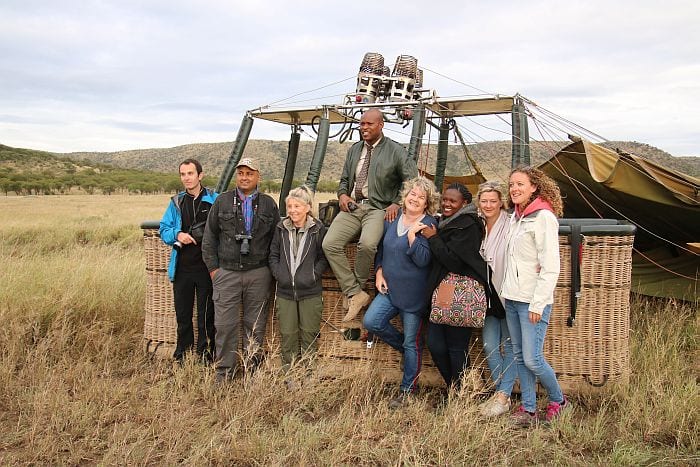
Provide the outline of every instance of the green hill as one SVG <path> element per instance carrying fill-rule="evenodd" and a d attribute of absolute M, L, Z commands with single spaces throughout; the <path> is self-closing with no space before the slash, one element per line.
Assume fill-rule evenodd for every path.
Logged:
<path fill-rule="evenodd" d="M 135 168 L 167 173 L 174 173 L 179 162 L 191 156 L 201 161 L 207 173 L 218 177 L 228 159 L 233 146 L 233 142 L 191 144 L 177 147 L 110 152 L 85 152 L 62 154 L 73 159 L 86 160 L 128 168 Z M 511 141 L 492 141 L 469 145 L 468 149 L 487 178 L 504 178 L 511 165 Z M 604 145 L 648 158 L 663 165 L 696 177 L 700 175 L 700 157 L 675 157 L 657 148 L 643 143 L 619 141 L 613 141 Z M 249 140 L 244 153 L 260 161 L 263 177 L 267 179 L 281 179 L 284 171 L 288 145 L 287 141 Z M 325 157 L 321 180 L 339 180 L 347 149 L 351 143 L 342 144 L 331 140 Z M 532 164 L 539 164 L 551 157 L 566 142 L 534 142 L 531 146 Z M 305 179 L 314 149 L 314 142 L 301 141 L 295 175 L 295 179 Z M 468 164 L 460 146 L 451 145 L 449 149 L 447 172 L 456 174 L 468 172 Z M 436 144 L 422 147 L 420 163 L 433 171 L 437 149 Z"/>
<path fill-rule="evenodd" d="M 205 168 L 205 185 L 214 186 L 229 157 L 233 142 L 192 144 L 170 148 L 159 148 L 113 152 L 82 152 L 59 154 L 0 145 L 0 191 L 28 194 L 53 193 L 64 193 L 76 191 L 112 193 L 118 191 L 137 193 L 170 192 L 178 189 L 180 185 L 177 169 L 178 163 L 189 157 L 200 159 Z M 266 190 L 276 190 L 283 175 L 287 153 L 287 141 L 249 140 L 244 154 L 259 159 Z M 486 177 L 504 180 L 511 166 L 511 143 L 507 141 L 492 141 L 469 145 L 468 150 Z M 612 141 L 603 145 L 648 158 L 667 167 L 696 177 L 700 176 L 700 157 L 675 157 L 659 149 L 644 143 L 623 141 Z M 347 149 L 352 144 L 330 141 L 320 179 L 330 188 L 339 180 Z M 448 152 L 447 175 L 473 172 L 461 146 L 451 145 Z M 531 149 L 533 165 L 544 162 L 559 150 L 566 142 L 533 142 Z M 299 181 L 305 180 L 314 148 L 314 142 L 304 141 L 300 145 L 299 155 L 294 178 Z M 434 171 L 437 145 L 423 145 L 419 162 L 420 167 Z"/>
<path fill-rule="evenodd" d="M 181 186 L 178 175 L 135 169 L 117 167 L 94 161 L 75 159 L 42 151 L 9 147 L 0 144 L 0 190 L 6 195 L 11 192 L 18 194 L 45 194 L 68 193 L 79 191 L 90 193 L 100 192 L 106 194 L 120 191 L 134 193 L 151 193 L 176 190 Z M 209 182 L 216 183 L 212 177 Z"/>

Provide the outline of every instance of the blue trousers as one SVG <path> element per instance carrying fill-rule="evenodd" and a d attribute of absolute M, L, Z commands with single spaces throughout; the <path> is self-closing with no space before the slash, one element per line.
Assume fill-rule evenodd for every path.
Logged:
<path fill-rule="evenodd" d="M 415 392 L 422 362 L 422 353 L 423 349 L 422 334 L 424 319 L 420 314 L 403 312 L 393 305 L 388 295 L 380 293 L 376 295 L 364 316 L 363 322 L 364 326 L 369 332 L 373 333 L 389 345 L 404 355 L 404 372 L 400 387 L 401 391 L 408 393 Z M 402 318 L 403 333 L 397 330 L 389 321 L 398 315 Z"/>
<path fill-rule="evenodd" d="M 517 376 L 517 365 L 515 361 L 511 339 L 507 324 L 506 319 L 500 319 L 494 316 L 486 316 L 484 326 L 482 330 L 483 345 L 492 380 L 495 386 L 496 391 L 503 392 L 508 398 L 511 394 L 514 383 Z M 501 346 L 503 346 L 503 353 L 501 353 Z"/>
<path fill-rule="evenodd" d="M 505 309 L 508 328 L 512 341 L 514 354 L 518 369 L 518 376 L 520 380 L 522 404 L 528 412 L 536 412 L 536 379 L 538 378 L 548 394 L 549 400 L 558 403 L 563 402 L 564 397 L 553 369 L 545 360 L 543 352 L 544 339 L 551 313 L 551 305 L 547 305 L 543 311 L 541 320 L 536 324 L 531 323 L 529 319 L 529 304 L 506 299 Z"/>

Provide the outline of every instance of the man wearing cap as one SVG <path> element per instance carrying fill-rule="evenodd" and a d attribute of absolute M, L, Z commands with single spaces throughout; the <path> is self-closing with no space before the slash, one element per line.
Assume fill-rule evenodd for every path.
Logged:
<path fill-rule="evenodd" d="M 363 289 L 368 279 L 371 266 L 384 229 L 384 220 L 393 221 L 399 212 L 400 192 L 403 182 L 417 176 L 417 169 L 414 161 L 410 159 L 404 147 L 383 135 L 383 114 L 377 109 L 370 109 L 363 114 L 360 123 L 360 131 L 363 141 L 354 144 L 348 151 L 337 193 L 341 211 L 330 226 L 323 243 L 323 250 L 346 298 L 347 312 L 342 321 L 349 321 L 355 318 L 361 309 L 369 303 L 370 297 Z M 359 235 L 354 271 L 352 271 L 345 253 L 345 245 Z"/>
<path fill-rule="evenodd" d="M 236 188 L 220 195 L 212 206 L 206 226 L 202 248 L 202 255 L 213 282 L 213 298 L 215 306 L 215 314 L 217 369 L 216 380 L 221 382 L 233 377 L 240 366 L 239 342 L 240 314 L 239 307 L 243 304 L 243 353 L 250 367 L 255 368 L 262 358 L 262 347 L 266 324 L 272 276 L 268 266 L 268 256 L 275 225 L 279 220 L 279 210 L 274 200 L 257 189 L 260 178 L 258 161 L 245 157 L 236 165 Z"/>

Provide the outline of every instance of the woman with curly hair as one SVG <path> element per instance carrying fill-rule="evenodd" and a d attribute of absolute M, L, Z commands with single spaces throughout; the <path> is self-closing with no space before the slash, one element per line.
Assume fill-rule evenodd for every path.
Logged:
<path fill-rule="evenodd" d="M 422 230 L 437 223 L 433 216 L 437 210 L 439 197 L 433 183 L 424 177 L 417 177 L 404 183 L 401 195 L 401 214 L 392 222 L 385 221 L 384 234 L 375 258 L 376 288 L 378 292 L 368 309 L 363 320 L 364 327 L 403 355 L 403 376 L 400 386 L 400 394 L 389 402 L 389 407 L 393 409 L 401 408 L 408 396 L 415 391 L 420 370 L 423 347 L 423 331 L 427 305 L 425 298 L 427 291 L 427 280 L 431 265 L 431 252 L 426 238 L 420 234 Z M 389 321 L 399 314 L 404 329 L 400 332 Z"/>
<path fill-rule="evenodd" d="M 569 406 L 552 368 L 545 360 L 543 350 L 545 336 L 552 309 L 554 291 L 560 270 L 560 265 L 557 218 L 563 214 L 563 206 L 559 189 L 555 182 L 540 170 L 532 167 L 522 167 L 512 170 L 509 179 L 509 198 L 514 210 L 511 220 L 506 245 L 506 263 L 501 295 L 505 300 L 506 319 L 512 342 L 521 387 L 522 403 L 512 416 L 512 421 L 521 426 L 530 426 L 537 423 L 536 382 L 537 377 L 550 398 L 543 418 L 549 423 L 556 418 Z"/>

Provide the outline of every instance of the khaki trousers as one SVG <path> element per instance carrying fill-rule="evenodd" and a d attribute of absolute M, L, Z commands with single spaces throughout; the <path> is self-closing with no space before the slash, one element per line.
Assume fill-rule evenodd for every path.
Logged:
<path fill-rule="evenodd" d="M 281 356 L 284 370 L 287 370 L 294 360 L 299 358 L 305 354 L 315 354 L 318 347 L 318 338 L 320 331 L 320 323 L 322 318 L 323 304 L 322 295 L 297 301 L 276 297 L 276 305 L 281 335 Z"/>
<path fill-rule="evenodd" d="M 333 221 L 324 238 L 323 247 L 326 257 L 337 279 L 344 294 L 350 296 L 354 295 L 364 288 L 369 276 L 379 242 L 383 236 L 385 211 L 381 209 L 376 209 L 368 205 L 361 205 L 353 212 L 340 212 Z M 358 237 L 359 236 L 355 261 L 354 272 L 350 267 L 348 259 L 345 253 L 345 247 L 349 242 Z"/>

